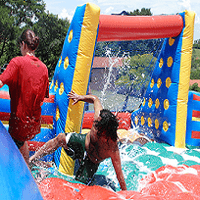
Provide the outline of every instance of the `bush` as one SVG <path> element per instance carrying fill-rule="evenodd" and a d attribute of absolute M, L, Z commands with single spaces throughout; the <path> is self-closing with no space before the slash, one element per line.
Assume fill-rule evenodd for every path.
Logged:
<path fill-rule="evenodd" d="M 198 83 L 194 83 L 193 85 L 189 87 L 189 90 L 193 91 L 200 92 L 200 88 L 198 87 Z"/>

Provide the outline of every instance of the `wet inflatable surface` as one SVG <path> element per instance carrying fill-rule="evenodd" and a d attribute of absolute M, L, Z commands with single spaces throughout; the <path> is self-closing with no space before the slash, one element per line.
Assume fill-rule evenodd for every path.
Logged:
<path fill-rule="evenodd" d="M 58 172 L 56 168 L 48 169 L 37 168 L 33 173 L 35 177 L 38 181 L 40 190 L 44 199 L 58 199 L 60 198 L 67 199 L 71 196 L 71 199 L 95 199 L 140 199 L 175 200 L 182 199 L 186 200 L 193 199 L 200 199 L 200 191 L 199 187 L 200 181 L 200 151 L 197 149 L 179 149 L 163 143 L 149 142 L 142 146 L 138 144 L 120 144 L 121 157 L 123 170 L 127 186 L 128 191 L 121 191 L 111 162 L 109 159 L 100 164 L 98 171 L 92 186 L 86 186 L 76 181 L 71 177 L 66 176 Z"/>

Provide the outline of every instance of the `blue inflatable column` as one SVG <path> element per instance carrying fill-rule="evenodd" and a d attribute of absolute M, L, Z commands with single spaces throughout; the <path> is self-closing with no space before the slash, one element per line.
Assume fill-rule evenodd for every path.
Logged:
<path fill-rule="evenodd" d="M 50 89 L 55 92 L 56 115 L 55 122 L 56 135 L 62 132 L 75 132 L 80 133 L 81 131 L 82 122 L 84 111 L 84 102 L 79 102 L 73 106 L 71 101 L 69 101 L 68 94 L 72 90 L 78 94 L 83 95 L 87 93 L 90 77 L 91 68 L 93 62 L 94 52 L 98 34 L 99 17 L 100 13 L 100 8 L 93 4 L 88 3 L 84 5 L 77 7 L 73 18 L 71 23 L 64 43 L 62 53 L 60 58 L 57 64 L 52 82 L 50 86 Z M 59 148 L 55 153 L 54 159 L 56 164 L 58 167 L 60 172 L 70 175 L 74 175 L 74 161 L 69 157 L 68 157 L 63 148 Z"/>
<path fill-rule="evenodd" d="M 14 142 L 9 134 L 6 129 L 0 121 L 0 178 L 1 176 L 0 185 L 0 199 L 5 200 L 41 200 L 43 199 L 38 188 L 36 183 L 25 161 Z"/>

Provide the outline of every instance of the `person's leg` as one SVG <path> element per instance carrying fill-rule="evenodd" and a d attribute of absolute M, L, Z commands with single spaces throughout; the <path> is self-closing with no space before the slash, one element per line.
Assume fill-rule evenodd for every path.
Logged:
<path fill-rule="evenodd" d="M 94 175 L 98 169 L 99 163 L 97 164 L 93 163 L 86 154 L 86 152 L 84 157 L 80 162 L 80 166 L 76 173 L 75 180 L 77 180 L 84 183 L 88 185 L 90 185 L 92 181 Z"/>
<path fill-rule="evenodd" d="M 12 138 L 15 143 L 20 151 L 25 160 L 27 164 L 29 163 L 28 158 L 29 160 L 29 152 L 28 145 L 26 141 L 25 142 L 23 141 L 19 141 L 14 138 Z"/>
<path fill-rule="evenodd" d="M 27 141 L 25 141 L 23 146 L 19 149 L 25 160 L 28 165 L 29 165 L 29 152 L 28 145 Z"/>

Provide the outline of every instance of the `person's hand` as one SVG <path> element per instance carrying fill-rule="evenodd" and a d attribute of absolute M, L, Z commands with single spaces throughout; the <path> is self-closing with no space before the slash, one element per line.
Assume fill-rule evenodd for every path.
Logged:
<path fill-rule="evenodd" d="M 77 94 L 73 91 L 71 91 L 71 93 L 70 91 L 68 95 L 70 100 L 71 98 L 74 102 L 71 104 L 73 105 L 77 103 L 80 99 L 80 95 Z"/>

